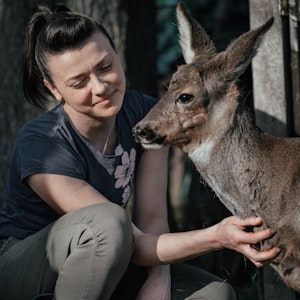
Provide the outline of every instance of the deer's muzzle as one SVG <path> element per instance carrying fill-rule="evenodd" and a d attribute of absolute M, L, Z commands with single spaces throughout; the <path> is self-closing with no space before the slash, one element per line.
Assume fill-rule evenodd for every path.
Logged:
<path fill-rule="evenodd" d="M 163 147 L 163 143 L 166 137 L 158 134 L 158 130 L 155 126 L 153 127 L 149 124 L 142 125 L 141 122 L 134 127 L 132 131 L 136 141 L 137 142 L 143 145 L 144 148 L 149 149 L 155 149 Z"/>

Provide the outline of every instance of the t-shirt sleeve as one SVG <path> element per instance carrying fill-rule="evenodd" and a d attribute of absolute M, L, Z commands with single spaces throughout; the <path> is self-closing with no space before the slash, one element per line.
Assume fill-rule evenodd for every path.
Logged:
<path fill-rule="evenodd" d="M 20 142 L 17 155 L 21 182 L 30 175 L 44 173 L 63 175 L 74 177 L 80 179 L 84 178 L 85 171 L 82 166 L 83 166 L 80 156 L 72 148 L 72 147 L 62 143 L 56 138 L 49 139 L 39 136 L 31 136 L 23 139 Z"/>

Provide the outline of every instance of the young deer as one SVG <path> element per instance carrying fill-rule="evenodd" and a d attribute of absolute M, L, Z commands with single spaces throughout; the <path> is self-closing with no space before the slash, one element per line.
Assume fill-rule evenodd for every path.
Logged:
<path fill-rule="evenodd" d="M 216 53 L 216 49 L 202 27 L 188 15 L 182 4 L 177 6 L 177 17 L 179 25 L 180 44 L 186 64 L 179 67 L 177 71 L 172 77 L 168 91 L 144 119 L 137 124 L 133 130 L 136 139 L 147 149 L 154 149 L 169 145 L 180 148 L 187 153 L 201 175 L 228 209 L 232 213 L 244 218 L 251 215 L 257 215 L 263 218 L 265 226 L 275 229 L 277 233 L 260 246 L 264 249 L 278 245 L 282 250 L 280 255 L 271 263 L 286 283 L 295 290 L 300 291 L 300 139 L 277 138 L 262 132 L 256 127 L 252 115 L 249 113 L 236 83 L 239 77 L 250 63 L 264 35 L 272 26 L 273 18 L 269 19 L 265 24 L 254 30 L 247 32 L 232 42 L 224 52 Z"/>

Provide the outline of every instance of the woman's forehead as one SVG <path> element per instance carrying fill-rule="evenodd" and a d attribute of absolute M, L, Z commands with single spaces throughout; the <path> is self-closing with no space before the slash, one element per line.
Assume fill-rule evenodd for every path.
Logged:
<path fill-rule="evenodd" d="M 92 68 L 103 60 L 114 55 L 115 53 L 108 40 L 102 33 L 98 32 L 87 39 L 85 43 L 80 47 L 73 50 L 68 50 L 62 53 L 58 54 L 48 54 L 46 60 L 47 58 L 47 65 L 48 69 L 52 75 L 58 73 L 75 73 L 83 71 L 86 69 Z"/>

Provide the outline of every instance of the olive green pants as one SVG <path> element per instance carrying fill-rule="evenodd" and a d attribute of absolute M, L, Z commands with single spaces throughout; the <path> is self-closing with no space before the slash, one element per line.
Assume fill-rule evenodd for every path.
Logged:
<path fill-rule="evenodd" d="M 22 240 L 10 238 L 0 242 L 0 300 L 31 300 L 36 299 L 79 300 L 104 300 L 108 299 L 121 300 L 134 300 L 146 277 L 146 269 L 129 263 L 133 248 L 133 239 L 131 222 L 125 210 L 113 204 L 96 204 L 78 210 L 65 215 L 39 232 Z M 204 299 L 223 300 L 236 299 L 231 287 L 216 277 L 198 268 L 183 264 L 177 264 L 171 267 L 172 275 L 172 299 Z"/>

